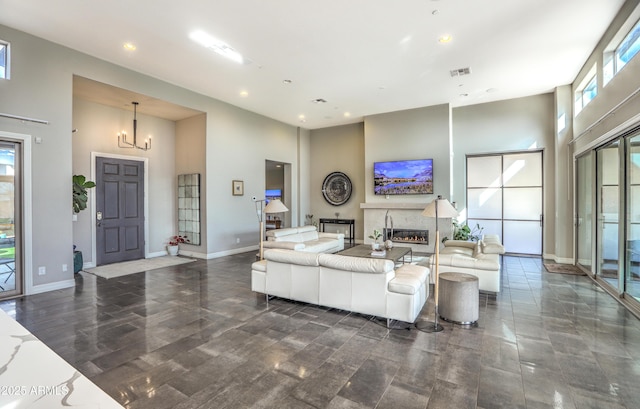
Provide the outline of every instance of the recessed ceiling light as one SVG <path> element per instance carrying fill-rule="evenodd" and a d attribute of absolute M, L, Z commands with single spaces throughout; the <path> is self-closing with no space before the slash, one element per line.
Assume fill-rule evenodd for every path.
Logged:
<path fill-rule="evenodd" d="M 439 10 L 436 9 L 432 11 L 432 15 L 436 15 L 439 14 Z"/>
<path fill-rule="evenodd" d="M 298 117 L 298 118 L 300 121 L 301 122 L 306 122 L 306 119 L 305 115 L 301 114 Z"/>
<path fill-rule="evenodd" d="M 327 102 L 326 100 L 321 98 L 318 98 L 311 101 L 312 102 L 318 104 L 322 104 Z"/>
<path fill-rule="evenodd" d="M 494 93 L 498 91 L 496 88 L 490 88 L 485 91 L 488 93 Z"/>
<path fill-rule="evenodd" d="M 284 79 L 286 80 L 283 80 L 283 83 L 288 85 L 292 83 L 292 80 L 288 79 Z"/>
<path fill-rule="evenodd" d="M 242 91 L 240 91 L 240 96 L 243 97 L 243 98 L 248 96 L 249 95 L 248 91 L 244 90 Z"/>
<path fill-rule="evenodd" d="M 227 44 L 217 39 L 202 31 L 196 31 L 190 34 L 191 39 L 204 47 L 212 50 L 218 54 L 238 63 L 242 64 L 246 64 L 250 63 L 250 60 L 246 59 L 237 51 Z"/>
<path fill-rule="evenodd" d="M 135 51 L 137 47 L 136 48 L 135 44 L 127 42 L 123 46 L 124 49 L 128 51 Z"/>
<path fill-rule="evenodd" d="M 443 35 L 439 37 L 438 41 L 441 43 L 447 43 L 451 41 L 452 41 L 452 36 L 448 35 Z"/>
<path fill-rule="evenodd" d="M 344 115 L 344 117 L 350 117 L 351 115 L 351 113 L 349 112 L 345 112 Z"/>
<path fill-rule="evenodd" d="M 461 97 L 468 97 L 469 94 L 465 93 L 460 94 Z"/>

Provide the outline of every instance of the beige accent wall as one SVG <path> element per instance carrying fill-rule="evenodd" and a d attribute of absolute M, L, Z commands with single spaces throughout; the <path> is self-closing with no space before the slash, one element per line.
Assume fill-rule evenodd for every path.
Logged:
<path fill-rule="evenodd" d="M 441 195 L 445 198 L 450 198 L 450 124 L 449 119 L 450 109 L 448 104 L 434 106 L 370 116 L 365 118 L 365 203 L 378 202 L 401 203 L 427 203 L 433 200 L 437 195 Z M 398 195 L 385 197 L 374 195 L 373 184 L 373 163 L 379 161 L 386 161 L 420 159 L 428 159 L 433 157 L 434 195 Z"/>
<path fill-rule="evenodd" d="M 363 224 L 363 213 L 359 206 L 365 197 L 366 188 L 364 170 L 364 128 L 362 123 L 311 131 L 310 149 L 311 153 L 310 207 L 309 214 L 313 214 L 316 223 L 321 218 L 336 218 L 335 212 L 339 212 L 339 218 L 350 219 L 355 219 L 355 240 L 362 240 Z M 350 178 L 353 188 L 351 197 L 345 205 L 333 206 L 324 199 L 321 189 L 325 178 L 332 172 L 343 172 Z M 325 231 L 345 233 L 349 226 L 343 225 L 326 225 Z"/>

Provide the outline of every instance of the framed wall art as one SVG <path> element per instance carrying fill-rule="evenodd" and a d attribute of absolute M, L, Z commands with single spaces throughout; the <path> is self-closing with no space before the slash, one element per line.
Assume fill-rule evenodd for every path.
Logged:
<path fill-rule="evenodd" d="M 232 194 L 235 196 L 243 196 L 244 194 L 244 186 L 243 181 L 239 180 L 233 180 L 232 183 Z"/>

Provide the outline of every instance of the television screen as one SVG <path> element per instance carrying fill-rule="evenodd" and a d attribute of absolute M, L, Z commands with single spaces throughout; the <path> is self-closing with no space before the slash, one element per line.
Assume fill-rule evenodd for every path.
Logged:
<path fill-rule="evenodd" d="M 282 193 L 281 189 L 266 189 L 265 193 L 265 197 L 268 198 L 276 198 L 280 199 L 282 195 Z"/>
<path fill-rule="evenodd" d="M 374 162 L 374 194 L 379 195 L 429 194 L 433 194 L 433 159 L 424 159 L 422 160 L 411 160 L 380 162 Z"/>

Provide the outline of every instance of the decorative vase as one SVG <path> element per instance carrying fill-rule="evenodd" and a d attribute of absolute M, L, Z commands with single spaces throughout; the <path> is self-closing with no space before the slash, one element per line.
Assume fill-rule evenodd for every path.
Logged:
<path fill-rule="evenodd" d="M 393 244 L 392 240 L 389 240 L 385 241 L 384 245 L 386 250 L 389 250 L 393 248 Z"/>
<path fill-rule="evenodd" d="M 375 251 L 380 250 L 380 244 L 377 242 L 372 242 L 371 245 L 372 250 Z"/>
<path fill-rule="evenodd" d="M 178 255 L 179 247 L 178 245 L 168 245 L 167 248 L 168 254 L 171 256 L 176 256 Z"/>

